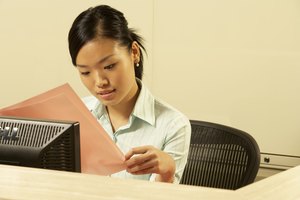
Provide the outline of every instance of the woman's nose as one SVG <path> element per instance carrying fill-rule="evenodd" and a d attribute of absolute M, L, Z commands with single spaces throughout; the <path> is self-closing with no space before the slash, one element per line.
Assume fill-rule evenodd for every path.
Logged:
<path fill-rule="evenodd" d="M 107 84 L 108 86 L 108 81 L 106 77 L 102 76 L 99 74 L 97 74 L 95 78 L 95 82 L 97 87 L 101 88 L 106 86 Z"/>

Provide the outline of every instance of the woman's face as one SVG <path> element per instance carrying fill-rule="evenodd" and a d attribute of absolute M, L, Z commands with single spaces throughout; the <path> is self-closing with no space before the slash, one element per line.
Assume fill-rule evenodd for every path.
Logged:
<path fill-rule="evenodd" d="M 131 52 L 125 47 L 120 46 L 115 40 L 109 39 L 97 39 L 89 42 L 82 47 L 78 53 L 76 60 L 76 64 L 80 75 L 81 80 L 88 90 L 106 106 L 112 106 L 125 105 L 137 94 L 138 88 L 135 78 L 134 65 L 135 62 L 139 61 L 139 50 L 137 42 L 133 42 Z"/>

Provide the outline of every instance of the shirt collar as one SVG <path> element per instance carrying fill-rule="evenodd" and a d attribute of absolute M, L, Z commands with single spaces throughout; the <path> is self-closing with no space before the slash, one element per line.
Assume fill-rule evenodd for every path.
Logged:
<path fill-rule="evenodd" d="M 155 118 L 154 103 L 155 101 L 153 96 L 148 89 L 142 82 L 140 79 L 136 79 L 141 89 L 134 108 L 132 114 L 134 116 L 143 120 L 147 122 L 153 126 L 155 125 Z"/>
<path fill-rule="evenodd" d="M 92 111 L 93 115 L 96 116 L 97 119 L 99 119 L 106 113 L 106 109 L 104 105 L 100 103 L 100 102 L 98 99 L 94 109 Z"/>
<path fill-rule="evenodd" d="M 140 88 L 140 92 L 135 105 L 133 111 L 131 115 L 145 121 L 154 127 L 155 123 L 155 116 L 154 105 L 155 101 L 153 96 L 148 89 L 142 82 L 140 79 L 136 78 L 136 80 Z M 98 101 L 98 102 L 92 112 L 95 115 L 97 119 L 100 119 L 103 115 L 107 114 L 107 112 L 105 106 Z"/>

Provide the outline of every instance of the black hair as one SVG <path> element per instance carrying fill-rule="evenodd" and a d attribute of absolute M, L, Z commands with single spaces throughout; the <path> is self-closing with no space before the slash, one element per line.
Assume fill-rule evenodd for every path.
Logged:
<path fill-rule="evenodd" d="M 107 5 L 101 5 L 87 9 L 79 14 L 74 21 L 71 27 L 68 35 L 69 49 L 73 65 L 76 66 L 76 60 L 79 50 L 88 42 L 96 38 L 107 38 L 112 39 L 118 41 L 120 45 L 127 47 L 130 52 L 132 48 L 132 44 L 135 40 L 138 44 L 140 49 L 140 54 L 139 67 L 134 67 L 135 71 L 135 76 L 140 79 L 142 79 L 143 71 L 143 54 L 142 49 L 146 54 L 146 50 L 143 44 L 143 38 L 137 34 L 135 30 L 128 27 L 128 23 L 123 13 Z"/>

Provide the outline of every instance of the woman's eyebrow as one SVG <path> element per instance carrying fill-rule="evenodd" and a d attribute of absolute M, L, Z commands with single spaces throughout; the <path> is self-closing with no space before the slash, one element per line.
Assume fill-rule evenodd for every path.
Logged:
<path fill-rule="evenodd" d="M 102 58 L 98 61 L 95 63 L 95 65 L 100 64 L 104 62 L 110 58 L 111 57 L 115 55 L 113 54 L 107 56 L 103 58 Z M 77 68 L 78 67 L 84 68 L 89 66 L 88 65 L 80 64 L 76 64 Z"/>

